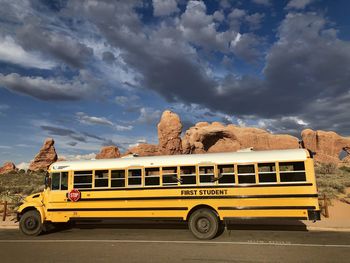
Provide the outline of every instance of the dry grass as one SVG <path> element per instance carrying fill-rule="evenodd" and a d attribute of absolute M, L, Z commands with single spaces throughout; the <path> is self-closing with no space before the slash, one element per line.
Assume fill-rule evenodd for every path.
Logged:
<path fill-rule="evenodd" d="M 334 165 L 328 164 L 318 164 L 315 168 L 318 191 L 320 195 L 326 194 L 330 198 L 334 199 L 335 198 L 340 198 L 346 196 L 346 188 L 350 186 L 350 167 L 342 167 L 338 168 Z"/>
<path fill-rule="evenodd" d="M 45 173 L 39 172 L 25 173 L 24 171 L 15 172 L 6 174 L 0 174 L 0 201 L 6 201 L 17 204 L 21 201 L 24 197 L 34 193 L 42 191 L 44 188 L 44 179 Z"/>

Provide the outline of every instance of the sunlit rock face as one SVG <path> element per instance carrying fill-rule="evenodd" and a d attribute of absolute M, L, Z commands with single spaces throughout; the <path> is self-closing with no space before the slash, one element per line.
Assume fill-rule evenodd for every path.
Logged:
<path fill-rule="evenodd" d="M 30 163 L 29 170 L 34 171 L 43 170 L 47 170 L 52 163 L 56 162 L 58 158 L 57 155 L 54 145 L 54 140 L 51 138 L 47 138 L 44 143 L 44 144 L 37 155 L 35 156 L 34 160 Z"/>
<path fill-rule="evenodd" d="M 5 162 L 1 168 L 0 166 L 0 174 L 4 174 L 14 172 L 18 170 L 16 167 L 14 163 L 10 162 Z"/>
<path fill-rule="evenodd" d="M 108 159 L 119 158 L 121 155 L 119 150 L 118 147 L 114 146 L 104 146 L 106 147 L 102 147 L 100 153 L 97 154 L 95 158 L 98 159 Z"/>
<path fill-rule="evenodd" d="M 334 132 L 330 131 L 323 131 L 319 130 L 315 131 L 310 129 L 306 129 L 302 131 L 302 140 L 305 148 L 309 149 L 316 153 L 314 157 L 315 160 L 322 163 L 330 163 L 339 164 L 340 162 L 345 163 L 350 161 L 349 157 L 350 151 L 350 138 L 343 137 Z M 339 156 L 343 150 L 345 155 L 343 160 L 340 160 Z"/>
<path fill-rule="evenodd" d="M 176 113 L 166 110 L 162 115 L 160 121 L 158 125 L 158 137 L 159 143 L 158 147 L 161 154 L 165 155 L 182 154 L 182 145 L 180 136 L 182 131 L 182 124 L 180 118 Z"/>
<path fill-rule="evenodd" d="M 240 127 L 233 125 L 228 125 L 226 126 L 218 122 L 214 122 L 210 124 L 205 122 L 200 122 L 186 131 L 185 135 L 182 140 L 183 153 L 194 153 L 219 152 L 238 151 L 236 150 L 252 147 L 256 150 L 264 150 L 287 149 L 299 148 L 299 142 L 298 138 L 288 135 L 272 134 L 264 130 L 256 128 Z"/>

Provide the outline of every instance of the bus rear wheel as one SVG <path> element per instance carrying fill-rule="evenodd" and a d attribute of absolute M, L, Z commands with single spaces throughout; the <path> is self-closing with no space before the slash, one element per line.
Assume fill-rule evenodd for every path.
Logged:
<path fill-rule="evenodd" d="M 195 237 L 202 240 L 208 240 L 213 238 L 218 234 L 219 228 L 219 221 L 218 217 L 215 212 L 209 209 L 203 208 L 199 209 L 192 213 L 189 219 L 188 225 L 190 230 Z"/>
<path fill-rule="evenodd" d="M 43 226 L 41 222 L 41 217 L 39 212 L 35 210 L 31 210 L 29 211 L 24 213 L 21 218 L 19 224 L 20 231 L 24 234 L 30 236 L 36 236 L 40 234 L 42 232 Z"/>

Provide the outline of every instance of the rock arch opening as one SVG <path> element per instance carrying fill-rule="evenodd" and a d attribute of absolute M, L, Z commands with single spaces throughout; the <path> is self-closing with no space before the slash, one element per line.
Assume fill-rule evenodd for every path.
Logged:
<path fill-rule="evenodd" d="M 338 156 L 339 158 L 339 160 L 343 160 L 347 157 L 350 156 L 350 147 L 346 147 L 342 148 L 342 149 Z"/>

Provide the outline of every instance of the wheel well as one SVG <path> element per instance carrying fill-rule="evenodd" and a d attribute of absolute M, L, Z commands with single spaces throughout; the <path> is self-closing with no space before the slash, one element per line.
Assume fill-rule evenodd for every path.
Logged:
<path fill-rule="evenodd" d="M 218 217 L 219 218 L 218 212 L 212 207 L 208 205 L 198 205 L 194 207 L 189 211 L 188 215 L 187 213 L 186 221 L 188 221 L 193 212 L 194 212 L 199 209 L 206 208 L 212 210 Z"/>
<path fill-rule="evenodd" d="M 23 214 L 31 210 L 38 210 L 34 207 L 26 207 L 26 208 L 22 210 L 21 214 Z"/>
<path fill-rule="evenodd" d="M 22 215 L 27 212 L 32 210 L 36 210 L 40 213 L 35 207 L 31 206 L 29 207 L 27 207 L 21 211 L 21 212 L 17 214 L 17 220 L 19 221 Z"/>

